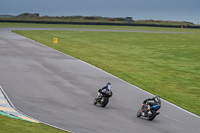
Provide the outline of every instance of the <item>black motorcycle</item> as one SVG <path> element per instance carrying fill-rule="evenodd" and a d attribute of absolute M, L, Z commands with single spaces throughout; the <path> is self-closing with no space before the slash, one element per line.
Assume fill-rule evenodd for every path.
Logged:
<path fill-rule="evenodd" d="M 142 117 L 140 116 L 145 117 L 150 121 L 152 121 L 159 113 L 160 112 L 156 112 L 161 108 L 161 105 L 157 104 L 149 104 L 145 106 L 143 106 L 139 109 L 137 113 L 137 117 Z"/>
<path fill-rule="evenodd" d="M 95 98 L 93 103 L 94 105 L 98 104 L 102 107 L 104 107 L 108 104 L 109 100 L 109 99 L 112 95 L 112 92 L 111 92 L 107 90 L 103 92 L 102 93 L 99 97 L 97 94 L 96 98 Z"/>

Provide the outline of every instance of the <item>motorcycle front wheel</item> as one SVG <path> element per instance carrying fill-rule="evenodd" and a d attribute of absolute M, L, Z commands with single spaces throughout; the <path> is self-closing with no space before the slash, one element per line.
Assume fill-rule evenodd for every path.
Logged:
<path fill-rule="evenodd" d="M 137 113 L 137 117 L 141 117 L 142 113 L 141 115 L 141 109 L 139 109 Z"/>
<path fill-rule="evenodd" d="M 97 103 L 97 101 L 98 100 L 94 99 L 93 104 L 96 105 Z"/>

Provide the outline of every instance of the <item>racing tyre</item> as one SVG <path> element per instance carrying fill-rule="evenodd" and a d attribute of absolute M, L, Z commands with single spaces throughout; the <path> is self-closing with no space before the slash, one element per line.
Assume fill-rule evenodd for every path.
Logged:
<path fill-rule="evenodd" d="M 104 96 L 101 100 L 101 107 L 105 107 L 108 103 L 109 102 L 109 98 L 105 97 Z"/>
<path fill-rule="evenodd" d="M 141 115 L 141 109 L 139 109 L 137 113 L 137 117 L 141 117 L 142 113 Z"/>
<path fill-rule="evenodd" d="M 97 101 L 98 100 L 94 99 L 93 104 L 96 105 L 97 103 Z"/>
<path fill-rule="evenodd" d="M 147 118 L 150 122 L 151 121 L 156 117 L 156 111 L 155 110 L 151 110 L 151 114 L 152 113 L 149 117 L 148 115 Z"/>

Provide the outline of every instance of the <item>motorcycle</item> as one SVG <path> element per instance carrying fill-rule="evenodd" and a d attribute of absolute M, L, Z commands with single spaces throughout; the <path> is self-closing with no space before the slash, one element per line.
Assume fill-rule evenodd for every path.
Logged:
<path fill-rule="evenodd" d="M 109 100 L 109 99 L 112 95 L 112 92 L 111 92 L 107 90 L 105 90 L 105 92 L 104 90 L 100 96 L 99 97 L 97 93 L 97 95 L 93 102 L 94 105 L 98 104 L 102 107 L 104 107 L 108 104 Z"/>
<path fill-rule="evenodd" d="M 152 121 L 159 113 L 160 112 L 156 112 L 162 107 L 159 105 L 154 105 L 150 106 L 152 105 L 146 105 L 148 106 L 143 106 L 139 109 L 137 113 L 137 117 L 142 117 L 140 116 L 145 117 L 150 121 Z"/>

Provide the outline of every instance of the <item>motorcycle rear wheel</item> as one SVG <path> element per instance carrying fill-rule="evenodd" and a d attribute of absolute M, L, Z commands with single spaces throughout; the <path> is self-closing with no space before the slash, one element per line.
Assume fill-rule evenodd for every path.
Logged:
<path fill-rule="evenodd" d="M 105 107 L 108 103 L 109 102 L 109 98 L 105 97 L 103 97 L 101 101 L 103 101 L 101 103 L 101 107 Z"/>
<path fill-rule="evenodd" d="M 152 114 L 151 116 L 147 116 L 147 118 L 150 122 L 151 121 L 156 117 L 156 111 L 155 110 L 151 110 Z"/>

